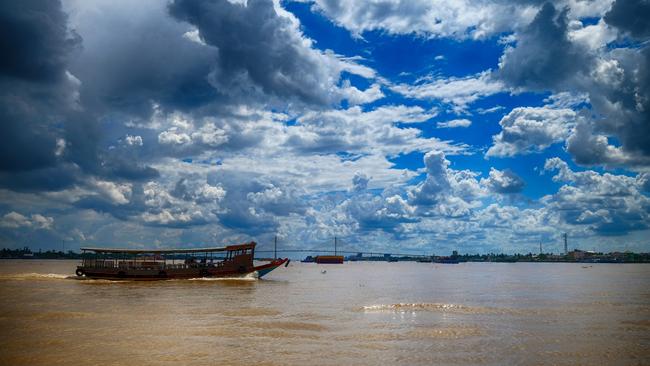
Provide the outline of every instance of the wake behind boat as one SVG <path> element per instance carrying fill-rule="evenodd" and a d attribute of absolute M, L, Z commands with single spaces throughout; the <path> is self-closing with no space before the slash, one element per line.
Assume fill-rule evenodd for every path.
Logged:
<path fill-rule="evenodd" d="M 239 277 L 256 272 L 259 279 L 283 264 L 287 266 L 289 262 L 289 258 L 275 259 L 263 265 L 255 266 L 253 261 L 256 242 L 242 244 L 221 247 L 190 249 L 133 249 L 91 248 L 87 247 L 81 248 L 84 257 L 81 264 L 76 268 L 76 275 L 94 279 L 137 280 L 154 280 L 200 278 L 202 277 L 217 278 Z"/>

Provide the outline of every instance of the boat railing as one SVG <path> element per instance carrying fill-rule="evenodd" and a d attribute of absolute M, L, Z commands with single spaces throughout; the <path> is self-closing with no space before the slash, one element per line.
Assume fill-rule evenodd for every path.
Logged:
<path fill-rule="evenodd" d="M 82 263 L 82 267 L 100 269 L 112 269 L 114 268 L 128 270 L 157 270 L 180 269 L 205 268 L 219 268 L 225 266 L 225 261 L 213 262 L 207 262 L 203 263 L 199 262 L 186 263 L 182 263 L 150 262 L 102 260 L 87 260 Z"/>

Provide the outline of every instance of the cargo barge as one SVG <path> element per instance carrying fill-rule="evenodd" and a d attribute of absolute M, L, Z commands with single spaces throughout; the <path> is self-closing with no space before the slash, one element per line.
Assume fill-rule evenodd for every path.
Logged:
<path fill-rule="evenodd" d="M 314 261 L 319 264 L 341 264 L 345 261 L 343 256 L 335 255 L 320 255 L 315 257 Z"/>

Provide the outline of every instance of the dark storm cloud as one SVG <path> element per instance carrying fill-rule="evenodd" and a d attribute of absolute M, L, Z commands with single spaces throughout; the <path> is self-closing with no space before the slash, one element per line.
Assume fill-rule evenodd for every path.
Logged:
<path fill-rule="evenodd" d="M 24 0 L 26 1 L 4 1 L 0 3 L 0 68 L 0 75 L 37 82 L 50 82 L 55 81 L 62 77 L 69 54 L 79 43 L 79 38 L 67 29 L 67 16 L 62 10 L 60 1 Z"/>
<path fill-rule="evenodd" d="M 647 39 L 650 35 L 650 1 L 646 0 L 618 0 L 613 3 L 611 10 L 606 14 L 604 18 L 607 23 L 616 27 L 622 31 L 628 33 L 633 37 L 640 39 Z"/>
<path fill-rule="evenodd" d="M 109 160 L 106 165 L 106 176 L 124 179 L 132 181 L 151 180 L 159 177 L 160 175 L 157 170 L 149 166 L 143 165 L 129 160 L 119 159 L 115 159 Z"/>
<path fill-rule="evenodd" d="M 0 186 L 21 191 L 60 190 L 82 182 L 90 175 L 134 179 L 157 176 L 154 169 L 138 165 L 132 159 L 112 160 L 110 155 L 102 153 L 101 144 L 103 137 L 98 114 L 94 109 L 97 105 L 80 93 L 80 88 L 83 84 L 70 70 L 70 58 L 82 50 L 81 39 L 69 26 L 68 17 L 63 11 L 59 1 L 15 1 L 0 4 L 0 94 L 0 135 L 3 139 L 0 149 Z"/>
<path fill-rule="evenodd" d="M 567 15 L 568 9 L 558 10 L 550 3 L 545 3 L 531 23 L 518 35 L 516 47 L 507 49 L 500 61 L 499 76 L 513 87 L 522 87 L 535 90 L 546 90 L 551 89 L 568 81 L 581 71 L 589 70 L 590 61 L 586 55 L 586 50 L 570 41 L 567 35 L 567 28 L 568 22 Z"/>
<path fill-rule="evenodd" d="M 2 143 L 0 143 L 0 171 L 21 171 L 42 168 L 53 165 L 56 160 L 55 152 L 56 142 L 54 133 L 47 128 L 42 120 L 48 117 L 39 115 L 40 110 L 36 110 L 34 105 L 27 105 L 25 101 L 10 95 L 5 88 L 5 91 L 0 91 L 0 136 L 2 136 Z M 7 83 L 0 82 L 0 87 L 8 87 Z"/>
<path fill-rule="evenodd" d="M 81 13 L 75 20 L 75 26 L 84 38 L 83 50 L 70 66 L 73 73 L 84 82 L 81 90 L 85 105 L 102 114 L 113 114 L 115 122 L 128 120 L 134 117 L 147 118 L 152 114 L 152 103 L 156 103 L 162 108 L 172 110 L 197 108 L 219 98 L 218 92 L 208 82 L 207 78 L 218 50 L 191 41 L 183 35 L 190 27 L 170 18 L 163 2 L 150 2 L 142 1 L 113 6 L 111 2 L 80 3 Z M 101 16 L 92 11 L 96 6 Z M 91 9 L 85 11 L 85 4 Z"/>
<path fill-rule="evenodd" d="M 9 1 L 0 3 L 0 78 L 0 135 L 2 139 L 0 146 L 0 171 L 20 172 L 48 168 L 56 164 L 57 137 L 60 133 L 61 127 L 56 125 L 67 111 L 74 106 L 75 80 L 66 73 L 66 62 L 71 51 L 79 45 L 79 37 L 67 30 L 67 18 L 61 9 L 61 4 L 57 1 Z M 38 173 L 30 175 L 36 178 Z"/>
<path fill-rule="evenodd" d="M 217 65 L 210 76 L 212 84 L 224 92 L 235 93 L 256 93 L 259 88 L 265 94 L 282 98 L 293 98 L 307 103 L 322 104 L 329 102 L 328 79 L 330 75 L 324 67 L 324 56 L 317 51 L 303 45 L 305 41 L 290 19 L 277 14 L 272 2 L 267 0 L 252 0 L 244 4 L 233 4 L 226 0 L 212 1 L 198 1 L 176 0 L 170 4 L 169 11 L 174 17 L 188 22 L 198 28 L 201 39 L 219 50 Z"/>
<path fill-rule="evenodd" d="M 25 192 L 56 191 L 61 190 L 71 186 L 81 179 L 82 173 L 78 166 L 71 164 L 57 164 L 59 165 L 44 168 L 29 170 L 6 172 L 0 170 L 0 187 L 4 187 L 16 191 Z"/>

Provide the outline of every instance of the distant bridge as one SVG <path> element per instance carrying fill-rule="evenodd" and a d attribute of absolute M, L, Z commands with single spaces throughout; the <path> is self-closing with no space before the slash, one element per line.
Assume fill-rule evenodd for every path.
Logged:
<path fill-rule="evenodd" d="M 393 253 L 381 252 L 348 251 L 313 249 L 296 249 L 292 250 L 288 249 L 284 249 L 282 250 L 255 250 L 256 253 L 311 253 L 334 254 L 353 255 L 360 254 L 367 256 L 380 256 L 389 255 L 395 257 L 418 257 L 427 258 L 431 255 L 415 254 Z"/>

